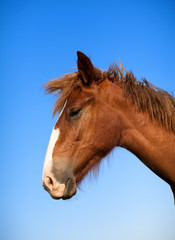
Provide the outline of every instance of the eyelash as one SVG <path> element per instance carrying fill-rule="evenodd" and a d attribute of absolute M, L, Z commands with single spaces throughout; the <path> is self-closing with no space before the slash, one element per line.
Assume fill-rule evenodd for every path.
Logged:
<path fill-rule="evenodd" d="M 69 119 L 70 118 L 74 118 L 79 116 L 81 112 L 82 109 L 76 107 L 71 109 L 70 110 L 68 114 Z"/>

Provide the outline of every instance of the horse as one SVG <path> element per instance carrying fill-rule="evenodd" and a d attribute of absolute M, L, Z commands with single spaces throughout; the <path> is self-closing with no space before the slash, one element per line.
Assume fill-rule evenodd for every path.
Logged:
<path fill-rule="evenodd" d="M 124 148 L 132 153 L 138 158 L 151 170 L 170 185 L 175 199 L 175 98 L 167 92 L 154 86 L 145 79 L 138 82 L 131 70 L 127 71 L 120 62 L 119 67 L 116 63 L 111 64 L 108 70 L 103 71 L 93 65 L 90 58 L 78 50 L 77 55 L 77 71 L 66 74 L 60 77 L 47 82 L 44 86 L 46 93 L 56 95 L 57 99 L 54 105 L 53 115 L 59 113 L 58 119 L 52 131 L 46 154 L 43 168 L 42 183 L 45 190 L 49 192 L 52 198 L 57 199 L 68 199 L 75 195 L 78 187 L 81 182 L 90 170 L 97 170 L 100 164 L 101 160 L 117 146 Z"/>

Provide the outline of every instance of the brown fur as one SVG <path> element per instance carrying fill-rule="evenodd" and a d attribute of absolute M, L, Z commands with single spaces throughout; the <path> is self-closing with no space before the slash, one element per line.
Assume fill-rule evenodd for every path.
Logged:
<path fill-rule="evenodd" d="M 132 72 L 126 72 L 120 61 L 120 68 L 115 63 L 106 71 L 102 71 L 94 67 L 88 57 L 81 52 L 77 52 L 78 58 L 77 65 L 78 71 L 63 76 L 46 83 L 44 87 L 47 93 L 56 93 L 57 100 L 54 106 L 54 114 L 62 109 L 65 102 L 67 99 L 66 105 L 54 128 L 55 129 L 59 128 L 59 137 L 55 144 L 52 155 L 53 164 L 52 169 L 48 171 L 50 182 L 46 181 L 47 187 L 54 197 L 55 192 L 51 190 L 58 188 L 59 183 L 63 183 L 67 186 L 62 196 L 63 200 L 69 198 L 75 194 L 76 190 L 76 183 L 79 183 L 91 169 L 97 170 L 101 159 L 107 155 L 114 147 L 119 146 L 124 148 L 136 155 L 139 159 L 155 173 L 170 185 L 175 197 L 175 151 L 174 147 L 175 139 L 175 100 L 171 95 L 147 82 L 147 80 L 137 81 Z M 54 176 L 55 181 L 51 181 Z M 48 181 L 48 174 L 46 178 Z"/>
<path fill-rule="evenodd" d="M 125 70 L 120 61 L 120 69 L 115 63 L 111 65 L 108 71 L 102 71 L 95 67 L 95 80 L 98 85 L 101 82 L 107 77 L 109 81 L 113 82 L 115 84 L 121 83 L 120 87 L 121 86 L 123 90 L 123 96 L 130 99 L 131 103 L 135 106 L 136 111 L 147 112 L 151 120 L 155 119 L 157 121 L 163 125 L 168 131 L 172 131 L 175 135 L 175 99 L 167 92 L 161 89 L 156 87 L 150 83 L 145 79 L 141 81 L 137 81 L 132 72 L 128 72 Z M 74 73 L 67 74 L 46 83 L 44 87 L 47 93 L 55 93 L 57 96 L 57 100 L 54 105 L 53 116 L 60 110 L 61 110 L 66 100 L 74 90 L 81 87 L 82 83 L 81 79 L 79 72 L 72 72 Z"/>

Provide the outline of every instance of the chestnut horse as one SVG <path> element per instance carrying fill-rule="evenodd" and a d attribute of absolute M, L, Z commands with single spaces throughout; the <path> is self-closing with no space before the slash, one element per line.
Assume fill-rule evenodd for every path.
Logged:
<path fill-rule="evenodd" d="M 47 151 L 44 164 L 42 182 L 43 186 L 50 194 L 55 199 L 70 199 L 76 192 L 77 186 L 89 171 L 97 167 L 102 159 L 116 146 L 122 147 L 133 153 L 137 157 L 156 174 L 169 184 L 175 197 L 175 100 L 171 95 L 164 91 L 153 86 L 144 79 L 141 81 L 137 81 L 132 72 L 127 72 L 120 62 L 120 68 L 115 64 L 111 65 L 107 71 L 103 71 L 93 66 L 91 60 L 84 54 L 78 51 L 77 72 L 64 75 L 61 77 L 48 82 L 44 86 L 47 93 L 55 93 L 58 98 L 54 106 L 54 114 L 59 111 L 59 117 L 53 129 Z"/>

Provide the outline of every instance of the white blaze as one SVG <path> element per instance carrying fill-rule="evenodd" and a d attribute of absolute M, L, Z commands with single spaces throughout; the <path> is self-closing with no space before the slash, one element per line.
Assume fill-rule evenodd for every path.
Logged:
<path fill-rule="evenodd" d="M 49 173 L 51 171 L 52 163 L 52 156 L 53 150 L 57 140 L 58 140 L 59 135 L 60 131 L 59 128 L 55 129 L 53 128 L 50 139 L 47 150 L 44 162 L 43 173 L 43 178 L 46 176 L 44 176 L 47 171 Z"/>
<path fill-rule="evenodd" d="M 47 150 L 44 162 L 43 173 L 43 177 L 42 175 L 43 181 L 46 176 L 48 172 L 49 173 L 50 173 L 52 166 L 52 158 L 53 160 L 52 156 L 54 147 L 59 137 L 60 132 L 59 128 L 55 129 L 55 125 L 52 131 L 50 139 Z M 66 106 L 67 102 L 67 100 L 66 100 L 62 109 L 59 115 L 59 116 L 58 120 L 60 118 Z"/>
<path fill-rule="evenodd" d="M 66 100 L 62 109 L 59 115 L 59 116 L 58 120 L 60 118 L 66 106 L 67 102 L 67 100 Z"/>

